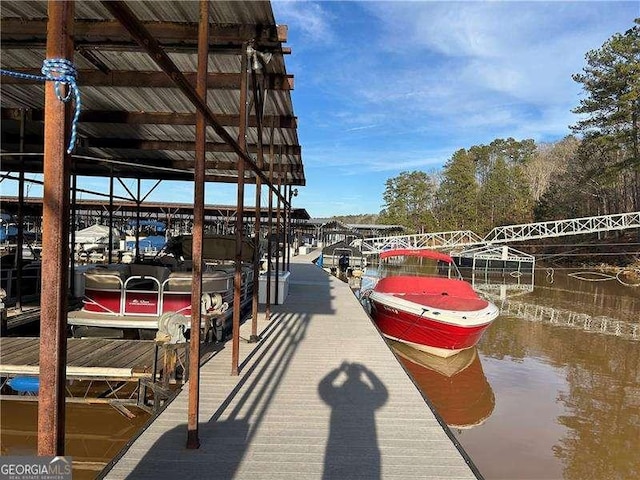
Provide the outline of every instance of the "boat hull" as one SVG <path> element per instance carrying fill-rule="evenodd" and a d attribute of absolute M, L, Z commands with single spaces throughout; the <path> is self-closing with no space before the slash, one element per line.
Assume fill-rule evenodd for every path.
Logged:
<path fill-rule="evenodd" d="M 443 357 L 448 357 L 477 344 L 484 332 L 498 315 L 499 311 L 495 305 L 479 298 L 471 288 L 458 280 L 439 279 L 435 281 L 414 278 L 409 279 L 395 278 L 385 278 L 369 295 L 372 317 L 382 334 L 391 339 L 405 343 L 417 349 Z"/>
<path fill-rule="evenodd" d="M 424 316 L 420 316 L 391 307 L 372 300 L 373 311 L 372 316 L 380 331 L 387 337 L 410 345 L 417 349 L 443 357 L 448 357 L 468 348 L 475 346 L 491 322 L 481 325 L 466 327 L 443 323 Z"/>

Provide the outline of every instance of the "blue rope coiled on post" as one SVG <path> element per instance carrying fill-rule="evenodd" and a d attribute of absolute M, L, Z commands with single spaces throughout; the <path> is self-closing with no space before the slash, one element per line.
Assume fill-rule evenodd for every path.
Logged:
<path fill-rule="evenodd" d="M 81 96 L 76 82 L 77 76 L 77 72 L 73 63 L 66 59 L 56 58 L 52 59 L 45 59 L 41 70 L 42 76 L 23 73 L 0 69 L 0 74 L 27 80 L 46 81 L 54 81 L 56 95 L 59 100 L 66 103 L 70 101 L 73 95 L 75 105 L 75 109 L 71 127 L 71 134 L 67 153 L 71 153 L 75 147 L 77 136 L 77 122 L 78 124 L 81 108 Z M 62 94 L 61 84 L 68 84 L 68 91 L 66 95 Z"/>

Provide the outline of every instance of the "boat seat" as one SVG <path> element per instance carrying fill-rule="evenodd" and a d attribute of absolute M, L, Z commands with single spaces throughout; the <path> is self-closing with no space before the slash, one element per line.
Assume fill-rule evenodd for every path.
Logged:
<path fill-rule="evenodd" d="M 233 276 L 229 272 L 221 271 L 211 271 L 202 273 L 202 293 L 223 292 L 229 290 L 233 284 Z M 174 272 L 169 275 L 164 287 L 164 291 L 181 292 L 191 292 L 192 272 Z"/>
<path fill-rule="evenodd" d="M 162 266 L 139 264 L 130 264 L 129 267 L 131 276 L 138 276 L 153 277 L 157 279 L 161 285 L 169 276 L 171 272 L 169 268 Z"/>
<path fill-rule="evenodd" d="M 85 278 L 85 288 L 94 289 L 120 289 L 122 286 L 128 275 L 128 269 L 122 268 L 95 268 L 86 271 L 84 274 Z"/>

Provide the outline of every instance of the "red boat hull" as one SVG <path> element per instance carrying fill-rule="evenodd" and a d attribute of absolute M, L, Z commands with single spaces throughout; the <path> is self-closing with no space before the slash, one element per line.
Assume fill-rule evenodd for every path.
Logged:
<path fill-rule="evenodd" d="M 384 335 L 397 340 L 417 346 L 435 347 L 439 349 L 450 350 L 450 354 L 476 345 L 484 332 L 492 322 L 467 327 L 440 322 L 426 316 L 420 316 L 391 307 L 372 300 L 372 317 L 378 327 Z"/>
<path fill-rule="evenodd" d="M 443 357 L 448 357 L 460 351 L 475 346 L 484 332 L 500 312 L 495 305 L 479 297 L 470 284 L 460 279 L 419 276 L 400 276 L 382 277 L 368 295 L 373 319 L 383 334 L 392 339 L 400 341 L 418 349 Z"/>

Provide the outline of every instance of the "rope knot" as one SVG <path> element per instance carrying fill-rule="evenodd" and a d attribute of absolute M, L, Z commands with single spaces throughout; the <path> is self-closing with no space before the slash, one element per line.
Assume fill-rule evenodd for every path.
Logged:
<path fill-rule="evenodd" d="M 45 59 L 41 71 L 47 80 L 54 81 L 55 83 L 56 94 L 61 101 L 66 102 L 70 100 L 73 88 L 76 84 L 77 72 L 73 64 L 68 59 Z M 61 95 L 60 85 L 61 83 L 68 84 L 70 88 L 66 95 Z"/>
<path fill-rule="evenodd" d="M 71 61 L 61 58 L 56 58 L 52 59 L 45 59 L 41 71 L 47 81 L 54 81 L 56 95 L 59 100 L 66 103 L 70 101 L 73 94 L 75 105 L 75 109 L 71 127 L 71 134 L 67 153 L 71 153 L 75 147 L 77 135 L 77 122 L 78 124 L 81 108 L 81 99 L 80 92 L 77 85 L 77 70 Z M 68 84 L 68 90 L 64 96 L 62 93 L 61 84 Z"/>

